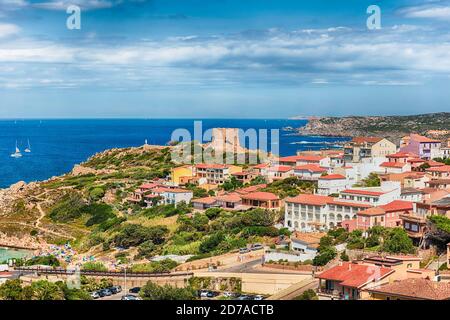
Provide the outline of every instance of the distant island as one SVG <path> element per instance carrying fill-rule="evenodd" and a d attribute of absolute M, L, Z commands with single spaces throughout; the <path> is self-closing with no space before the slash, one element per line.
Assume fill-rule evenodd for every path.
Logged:
<path fill-rule="evenodd" d="M 308 122 L 305 126 L 293 129 L 297 134 L 302 135 L 337 136 L 343 137 L 366 136 L 382 136 L 396 142 L 398 142 L 401 137 L 410 133 L 416 133 L 436 138 L 445 141 L 450 138 L 450 112 L 442 112 L 436 113 L 402 116 L 357 116 L 335 117 L 308 117 Z"/>

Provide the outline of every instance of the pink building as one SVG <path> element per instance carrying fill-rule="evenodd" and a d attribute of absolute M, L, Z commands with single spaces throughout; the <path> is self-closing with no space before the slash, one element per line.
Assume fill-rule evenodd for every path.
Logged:
<path fill-rule="evenodd" d="M 400 218 L 400 214 L 408 214 L 412 212 L 413 208 L 412 202 L 404 201 L 400 200 L 396 200 L 384 205 L 380 206 L 361 211 L 357 213 L 356 226 L 357 229 L 366 230 L 375 226 L 392 227 L 398 227 L 402 225 L 402 221 Z"/>
<path fill-rule="evenodd" d="M 410 135 L 402 138 L 400 144 L 401 145 L 400 152 L 408 152 L 417 154 L 420 158 L 427 159 L 432 159 L 440 156 L 441 141 L 433 139 L 428 138 L 417 134 L 410 134 Z"/>

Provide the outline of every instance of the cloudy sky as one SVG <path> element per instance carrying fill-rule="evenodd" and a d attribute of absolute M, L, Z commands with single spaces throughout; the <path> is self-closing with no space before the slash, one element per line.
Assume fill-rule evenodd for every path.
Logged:
<path fill-rule="evenodd" d="M 0 118 L 107 117 L 220 117 L 279 118 L 301 115 L 409 114 L 450 110 L 450 1 L 440 1 L 290 0 L 0 0 Z M 367 30 L 367 7 L 372 4 L 379 4 L 382 14 L 382 30 Z M 66 29 L 67 8 L 71 3 L 81 7 L 81 30 Z"/>

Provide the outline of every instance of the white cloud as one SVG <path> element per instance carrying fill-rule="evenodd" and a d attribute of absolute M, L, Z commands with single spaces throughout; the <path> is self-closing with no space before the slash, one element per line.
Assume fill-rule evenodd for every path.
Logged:
<path fill-rule="evenodd" d="M 9 36 L 17 34 L 20 32 L 20 28 L 17 26 L 13 24 L 0 24 L 0 39 L 3 38 L 9 37 Z"/>
<path fill-rule="evenodd" d="M 52 0 L 54 1 L 41 2 L 32 4 L 33 7 L 41 9 L 52 10 L 65 10 L 71 5 L 76 5 L 85 10 L 101 9 L 110 8 L 114 6 L 117 2 L 110 1 L 106 0 Z"/>
<path fill-rule="evenodd" d="M 405 16 L 409 18 L 424 18 L 429 19 L 446 20 L 450 20 L 450 5 L 443 5 L 437 4 L 439 5 L 428 5 L 411 7 L 401 10 L 401 13 Z"/>

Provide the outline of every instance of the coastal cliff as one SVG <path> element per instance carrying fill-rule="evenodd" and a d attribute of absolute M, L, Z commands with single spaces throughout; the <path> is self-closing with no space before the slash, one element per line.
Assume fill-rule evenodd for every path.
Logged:
<path fill-rule="evenodd" d="M 417 133 L 439 139 L 446 142 L 450 137 L 450 113 L 443 112 L 438 113 L 403 116 L 358 116 L 336 117 L 312 117 L 304 127 L 293 129 L 300 135 L 340 136 L 344 137 L 365 136 L 381 136 L 389 139 L 398 144 L 401 137 L 410 133 Z"/>

